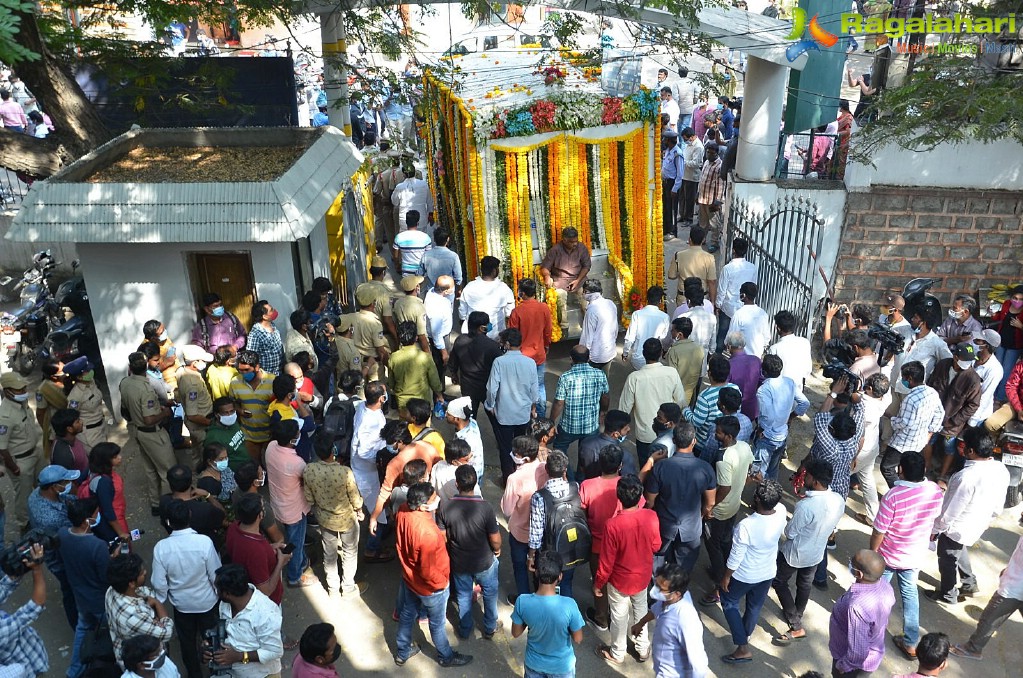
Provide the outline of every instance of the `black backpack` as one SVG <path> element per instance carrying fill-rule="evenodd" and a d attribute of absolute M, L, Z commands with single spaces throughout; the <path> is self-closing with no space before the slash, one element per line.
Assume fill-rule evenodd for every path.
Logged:
<path fill-rule="evenodd" d="M 563 569 L 567 570 L 589 561 L 591 551 L 592 537 L 587 522 L 586 515 L 581 506 L 577 483 L 569 483 L 569 493 L 561 499 L 555 498 L 551 492 L 545 488 L 539 491 L 544 500 L 545 510 L 545 529 L 542 549 L 556 551 L 562 557 Z"/>
<path fill-rule="evenodd" d="M 358 399 L 353 398 L 345 400 L 334 397 L 328 403 L 323 414 L 323 424 L 318 430 L 314 442 L 315 446 L 333 445 L 338 461 L 343 464 L 350 465 L 352 443 L 354 435 L 354 417 Z"/>

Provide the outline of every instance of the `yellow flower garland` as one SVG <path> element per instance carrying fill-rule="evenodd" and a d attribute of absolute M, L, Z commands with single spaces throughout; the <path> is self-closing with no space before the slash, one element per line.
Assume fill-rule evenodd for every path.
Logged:
<path fill-rule="evenodd" d="M 552 343 L 556 343 L 562 340 L 562 333 L 560 325 L 560 318 L 558 312 L 558 306 L 557 301 L 558 291 L 552 287 L 546 289 L 546 303 L 551 313 L 552 321 Z"/>

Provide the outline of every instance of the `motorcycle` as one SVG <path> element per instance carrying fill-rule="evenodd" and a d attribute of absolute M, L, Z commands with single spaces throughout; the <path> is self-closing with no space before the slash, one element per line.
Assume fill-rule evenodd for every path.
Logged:
<path fill-rule="evenodd" d="M 102 371 L 99 348 L 87 292 L 83 276 L 77 272 L 79 265 L 77 260 L 72 262 L 73 276 L 59 286 L 54 296 L 54 300 L 67 320 L 48 334 L 40 351 L 43 356 L 51 358 L 67 363 L 83 355 L 88 357 L 98 372 Z"/>
<path fill-rule="evenodd" d="M 49 283 L 53 270 L 59 265 L 48 251 L 41 251 L 33 256 L 32 266 L 24 272 L 22 278 L 11 290 L 19 296 L 19 307 L 13 314 L 5 314 L 0 324 L 0 331 L 4 336 L 4 342 L 10 367 L 27 376 L 34 370 L 41 355 L 40 351 L 51 329 L 62 324 L 64 317 L 50 290 Z M 8 275 L 0 280 L 0 286 L 8 286 L 12 280 Z"/>
<path fill-rule="evenodd" d="M 1002 462 L 1009 472 L 1009 483 L 1004 504 L 1005 509 L 1017 506 L 1023 499 L 1023 422 L 1012 420 L 1004 427 L 1000 433 L 994 456 Z"/>

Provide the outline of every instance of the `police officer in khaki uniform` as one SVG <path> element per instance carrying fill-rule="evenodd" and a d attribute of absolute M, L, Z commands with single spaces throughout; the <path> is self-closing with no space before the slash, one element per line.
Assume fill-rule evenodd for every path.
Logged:
<path fill-rule="evenodd" d="M 161 483 L 166 484 L 167 471 L 177 463 L 168 433 L 160 424 L 171 416 L 171 410 L 161 404 L 156 392 L 146 375 L 148 361 L 143 353 L 136 352 L 129 355 L 129 375 L 119 383 L 121 401 L 136 429 L 137 440 L 146 474 L 151 515 L 160 515 L 158 506 L 161 493 Z"/>
<path fill-rule="evenodd" d="M 335 344 L 337 349 L 338 359 L 335 370 L 336 381 L 340 383 L 341 376 L 345 371 L 352 370 L 358 371 L 365 380 L 366 367 L 359 351 L 352 340 L 354 314 L 345 314 L 340 317 L 336 326 Z"/>
<path fill-rule="evenodd" d="M 366 367 L 369 380 L 375 380 L 382 377 L 383 373 L 381 368 L 386 366 L 386 362 L 390 352 L 387 346 L 387 341 L 384 336 L 382 324 L 373 310 L 375 299 L 372 290 L 364 289 L 356 294 L 356 301 L 360 309 L 353 319 L 353 342 Z"/>
<path fill-rule="evenodd" d="M 202 373 L 213 360 L 213 355 L 196 345 L 184 345 L 181 350 L 181 356 L 184 366 L 178 371 L 177 378 L 178 392 L 176 401 L 182 405 L 184 412 L 184 424 L 191 436 L 193 464 L 197 466 L 202 457 L 202 451 L 205 441 L 207 428 L 211 422 L 213 400 Z"/>
<path fill-rule="evenodd" d="M 100 443 L 107 442 L 106 420 L 107 416 L 102 392 L 94 380 L 94 367 L 87 357 L 83 356 L 68 363 L 64 366 L 65 377 L 73 381 L 73 385 L 68 394 L 68 407 L 79 411 L 84 429 L 77 437 L 83 444 L 87 452 Z"/>
<path fill-rule="evenodd" d="M 392 309 L 394 322 L 399 324 L 403 322 L 412 322 L 416 327 L 416 332 L 419 344 L 426 353 L 431 354 L 429 340 L 427 333 L 427 317 L 424 303 L 420 298 L 421 287 L 424 277 L 417 275 L 408 275 L 401 280 L 400 285 L 405 294 L 395 300 Z"/>
<path fill-rule="evenodd" d="M 64 364 L 55 360 L 44 362 L 41 368 L 43 380 L 35 394 L 36 406 L 36 419 L 42 431 L 43 450 L 47 456 L 52 448 L 53 437 L 50 422 L 53 413 L 60 409 L 68 408 L 68 401 L 64 386 Z"/>
<path fill-rule="evenodd" d="M 20 531 L 24 531 L 28 525 L 28 498 L 33 489 L 37 475 L 48 464 L 39 447 L 43 432 L 28 405 L 27 382 L 21 375 L 12 372 L 0 376 L 0 388 L 4 397 L 0 404 L 0 458 L 10 475 L 15 493 L 15 521 Z"/>
<path fill-rule="evenodd" d="M 394 340 L 392 349 L 397 347 L 396 341 L 397 333 L 392 308 L 395 290 L 384 281 L 388 270 L 387 262 L 381 255 L 376 255 L 372 258 L 369 271 L 371 279 L 359 285 L 356 290 L 356 297 L 360 292 L 367 293 L 372 293 L 374 301 L 373 309 L 381 323 L 387 336 Z"/>

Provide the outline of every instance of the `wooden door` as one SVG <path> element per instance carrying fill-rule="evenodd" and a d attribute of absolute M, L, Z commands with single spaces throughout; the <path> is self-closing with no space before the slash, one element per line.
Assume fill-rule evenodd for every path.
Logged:
<path fill-rule="evenodd" d="M 201 299 L 203 295 L 209 292 L 215 292 L 220 295 L 227 310 L 236 315 L 247 330 L 251 321 L 251 308 L 255 301 L 254 277 L 252 271 L 251 256 L 246 252 L 232 252 L 230 253 L 194 253 L 194 262 L 199 289 L 195 290 L 197 299 Z"/>

